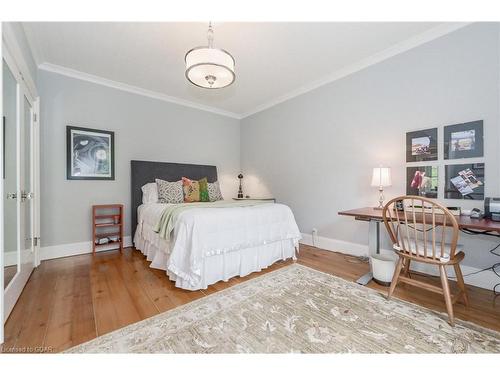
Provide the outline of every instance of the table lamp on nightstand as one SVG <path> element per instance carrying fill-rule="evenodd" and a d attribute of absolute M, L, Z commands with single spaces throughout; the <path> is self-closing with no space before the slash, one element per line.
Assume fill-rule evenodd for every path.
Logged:
<path fill-rule="evenodd" d="M 242 189 L 242 183 L 243 175 L 240 173 L 238 176 L 239 182 L 238 197 L 238 198 L 242 198 L 244 197 Z"/>
<path fill-rule="evenodd" d="M 372 177 L 371 186 L 378 187 L 379 189 L 379 205 L 375 209 L 383 209 L 383 200 L 384 202 L 383 187 L 387 187 L 392 185 L 391 178 L 391 171 L 389 167 L 377 167 L 373 168 L 373 172 Z"/>

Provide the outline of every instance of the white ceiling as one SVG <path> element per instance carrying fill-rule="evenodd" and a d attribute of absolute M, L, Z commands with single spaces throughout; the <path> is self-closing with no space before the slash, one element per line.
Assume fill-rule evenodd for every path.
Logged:
<path fill-rule="evenodd" d="M 347 71 L 350 67 L 388 51 L 395 50 L 412 40 L 415 45 L 426 41 L 426 35 L 433 35 L 448 25 L 436 23 L 222 23 L 215 23 L 215 46 L 225 49 L 236 58 L 236 81 L 232 86 L 218 90 L 208 90 L 195 87 L 186 80 L 184 74 L 184 55 L 190 48 L 206 44 L 206 23 L 73 23 L 37 22 L 23 24 L 37 64 L 54 68 L 63 67 L 154 92 L 194 104 L 234 114 L 238 117 L 242 117 L 316 85 L 323 83 L 339 72 Z"/>

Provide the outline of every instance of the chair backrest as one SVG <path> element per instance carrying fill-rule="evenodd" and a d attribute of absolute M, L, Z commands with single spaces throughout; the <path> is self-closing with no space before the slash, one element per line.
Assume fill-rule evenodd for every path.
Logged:
<path fill-rule="evenodd" d="M 459 231 L 459 227 L 456 219 L 448 209 L 439 203 L 429 199 L 417 196 L 400 196 L 389 201 L 383 208 L 383 218 L 395 250 L 406 253 L 416 258 L 427 259 L 438 261 L 453 259 L 456 249 Z M 450 235 L 450 242 L 446 242 L 446 237 Z"/>

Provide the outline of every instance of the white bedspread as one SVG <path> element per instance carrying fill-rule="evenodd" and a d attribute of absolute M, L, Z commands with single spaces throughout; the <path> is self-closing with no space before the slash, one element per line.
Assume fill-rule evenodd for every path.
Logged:
<path fill-rule="evenodd" d="M 175 223 L 173 235 L 167 246 L 161 244 L 162 239 L 156 234 L 151 234 L 151 229 L 158 222 L 166 204 L 146 204 L 139 207 L 137 232 L 141 231 L 140 235 L 153 243 L 168 255 L 166 267 L 169 274 L 173 274 L 182 279 L 193 286 L 198 285 L 202 276 L 204 260 L 209 257 L 291 239 L 296 247 L 301 236 L 292 212 L 286 205 L 270 203 L 264 203 L 253 206 L 218 208 L 195 208 L 182 212 Z"/>

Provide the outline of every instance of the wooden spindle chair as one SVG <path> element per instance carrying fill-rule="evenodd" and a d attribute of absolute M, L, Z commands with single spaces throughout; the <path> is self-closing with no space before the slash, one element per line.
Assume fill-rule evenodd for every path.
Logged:
<path fill-rule="evenodd" d="M 402 282 L 444 295 L 450 325 L 454 325 L 453 305 L 462 296 L 464 304 L 468 307 L 468 296 L 459 263 L 463 260 L 465 254 L 461 251 L 456 253 L 459 231 L 459 227 L 456 219 L 446 207 L 432 200 L 417 196 L 402 196 L 390 200 L 383 209 L 383 219 L 395 250 L 399 257 L 388 294 L 388 300 L 392 295 L 398 282 Z M 442 288 L 431 284 L 411 278 L 410 271 L 410 265 L 412 261 L 435 265 L 439 267 Z M 454 296 L 451 295 L 450 287 L 446 271 L 446 266 L 453 266 L 460 291 Z M 451 242 L 446 242 L 447 235 Z"/>

